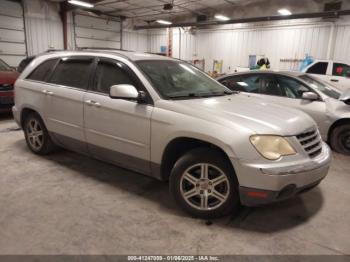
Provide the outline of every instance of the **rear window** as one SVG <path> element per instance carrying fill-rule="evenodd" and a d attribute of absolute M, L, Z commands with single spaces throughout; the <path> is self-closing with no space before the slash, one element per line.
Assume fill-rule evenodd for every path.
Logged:
<path fill-rule="evenodd" d="M 314 74 L 316 74 L 325 75 L 327 71 L 328 63 L 326 62 L 319 62 L 310 67 L 307 71 L 307 73 Z"/>
<path fill-rule="evenodd" d="M 39 81 L 45 81 L 49 75 L 51 71 L 55 65 L 57 63 L 58 59 L 52 59 L 44 62 L 39 65 L 27 78 L 28 79 Z"/>
<path fill-rule="evenodd" d="M 51 83 L 55 84 L 84 89 L 86 89 L 88 83 L 90 70 L 93 59 L 91 58 L 71 58 L 65 59 L 64 57 L 59 63 L 55 69 L 49 81 Z"/>
<path fill-rule="evenodd" d="M 333 70 L 332 74 L 335 76 L 350 77 L 350 66 L 346 64 L 340 63 L 334 63 L 333 66 Z"/>

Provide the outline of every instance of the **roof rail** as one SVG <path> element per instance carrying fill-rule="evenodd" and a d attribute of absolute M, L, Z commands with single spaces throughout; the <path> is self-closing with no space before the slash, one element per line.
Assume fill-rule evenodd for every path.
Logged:
<path fill-rule="evenodd" d="M 78 47 L 77 50 L 90 50 L 88 49 L 93 50 L 109 50 L 124 51 L 129 51 L 130 53 L 130 50 L 120 49 L 122 48 L 117 48 L 101 47 Z"/>

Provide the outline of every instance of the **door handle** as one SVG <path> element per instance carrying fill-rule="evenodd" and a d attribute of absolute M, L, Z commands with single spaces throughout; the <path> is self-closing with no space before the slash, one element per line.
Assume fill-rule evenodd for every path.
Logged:
<path fill-rule="evenodd" d="M 337 79 L 332 79 L 329 81 L 335 82 L 339 82 L 339 80 Z"/>
<path fill-rule="evenodd" d="M 95 101 L 91 100 L 86 100 L 85 103 L 91 106 L 93 105 L 97 107 L 100 107 L 101 105 L 101 104 Z"/>
<path fill-rule="evenodd" d="M 43 93 L 47 95 L 53 95 L 53 92 L 48 90 L 42 90 L 42 94 Z"/>

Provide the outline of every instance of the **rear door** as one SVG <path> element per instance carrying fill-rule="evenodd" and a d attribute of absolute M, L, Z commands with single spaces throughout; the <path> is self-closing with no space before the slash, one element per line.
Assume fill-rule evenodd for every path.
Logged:
<path fill-rule="evenodd" d="M 307 86 L 302 83 L 294 78 L 286 76 L 280 75 L 275 75 L 274 78 L 269 78 L 262 81 L 262 86 L 261 93 L 264 94 L 264 100 L 273 103 L 292 108 L 298 109 L 310 115 L 319 125 L 319 127 L 323 127 L 328 120 L 329 122 L 326 112 L 326 104 L 321 99 L 317 101 L 313 101 L 302 99 L 302 94 L 305 92 L 315 92 Z M 327 130 L 320 129 L 322 137 L 326 137 Z"/>
<path fill-rule="evenodd" d="M 86 56 L 74 56 L 61 58 L 51 75 L 46 85 L 42 88 L 42 92 L 45 97 L 45 117 L 48 130 L 55 134 L 55 136 L 59 143 L 73 150 L 80 151 L 87 151 L 83 126 L 84 122 L 83 99 L 90 79 L 94 58 Z"/>
<path fill-rule="evenodd" d="M 86 94 L 84 99 L 85 131 L 90 153 L 96 157 L 143 173 L 150 173 L 150 147 L 151 125 L 151 116 L 153 109 L 153 105 L 149 104 L 140 104 L 135 101 L 120 99 L 113 99 L 109 97 L 109 90 L 112 85 L 127 84 L 135 86 L 138 90 L 147 92 L 140 81 L 130 68 L 124 63 L 117 60 L 105 58 L 100 58 L 97 65 L 92 87 Z"/>

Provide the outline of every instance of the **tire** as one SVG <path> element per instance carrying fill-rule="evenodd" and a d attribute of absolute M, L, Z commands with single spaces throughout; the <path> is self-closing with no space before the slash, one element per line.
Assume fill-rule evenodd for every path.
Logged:
<path fill-rule="evenodd" d="M 170 176 L 170 192 L 179 206 L 192 216 L 207 219 L 222 217 L 237 209 L 240 205 L 238 189 L 238 182 L 234 171 L 230 163 L 226 160 L 226 156 L 218 150 L 207 148 L 198 148 L 188 152 L 177 161 L 174 166 Z"/>
<path fill-rule="evenodd" d="M 347 155 L 350 155 L 350 124 L 345 124 L 343 125 L 337 126 L 332 132 L 330 142 L 332 149 L 339 153 Z"/>
<path fill-rule="evenodd" d="M 43 121 L 40 116 L 36 113 L 31 113 L 25 118 L 23 128 L 27 145 L 32 152 L 36 154 L 42 155 L 46 155 L 54 151 L 56 148 L 55 144 L 52 141 L 49 134 L 47 129 Z"/>

